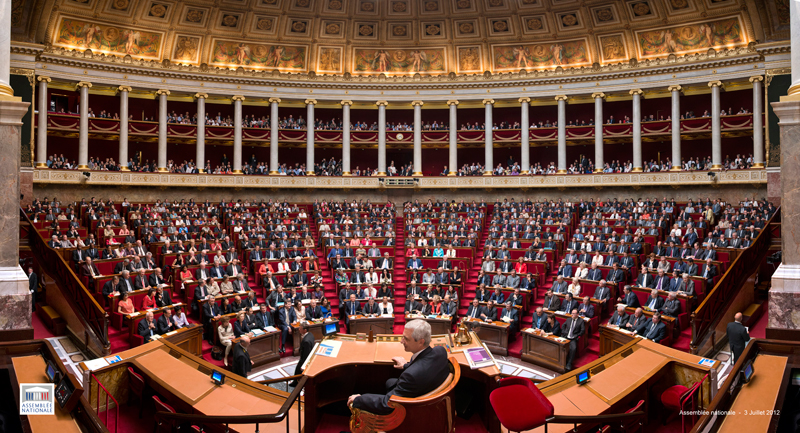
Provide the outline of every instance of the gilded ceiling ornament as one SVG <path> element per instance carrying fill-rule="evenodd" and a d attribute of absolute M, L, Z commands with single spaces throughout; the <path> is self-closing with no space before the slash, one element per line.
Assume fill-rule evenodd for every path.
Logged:
<path fill-rule="evenodd" d="M 404 12 L 407 10 L 407 6 L 405 2 L 393 2 L 393 10 L 396 12 Z"/>
<path fill-rule="evenodd" d="M 503 0 L 489 0 L 489 5 L 493 7 L 498 7 L 503 5 Z"/>
<path fill-rule="evenodd" d="M 332 10 L 341 10 L 342 8 L 342 2 L 339 0 L 331 0 L 328 4 L 328 8 Z"/>
<path fill-rule="evenodd" d="M 112 4 L 112 8 L 118 10 L 126 10 L 130 4 L 129 0 L 115 0 Z"/>
<path fill-rule="evenodd" d="M 599 22 L 604 22 L 613 20 L 613 14 L 610 8 L 604 8 L 596 11 L 596 15 Z"/>
<path fill-rule="evenodd" d="M 425 10 L 430 12 L 439 10 L 438 9 L 438 3 L 435 1 L 429 1 L 425 3 Z"/>
<path fill-rule="evenodd" d="M 458 0 L 456 4 L 458 9 L 469 9 L 471 4 L 470 1 L 471 0 Z"/>
<path fill-rule="evenodd" d="M 573 14 L 568 14 L 562 16 L 561 20 L 564 26 L 567 27 L 573 26 L 577 24 L 577 19 L 575 15 Z"/>
<path fill-rule="evenodd" d="M 698 34 L 694 27 L 690 26 L 687 26 L 680 29 L 680 31 L 681 37 L 687 40 L 693 40 L 698 37 Z"/>
<path fill-rule="evenodd" d="M 292 28 L 293 32 L 295 32 L 302 33 L 306 31 L 306 23 L 301 21 L 296 21 L 292 24 Z"/>
<path fill-rule="evenodd" d="M 542 45 L 535 45 L 532 50 L 534 56 L 539 57 L 541 57 L 540 58 L 545 56 L 548 50 L 548 48 Z"/>
<path fill-rule="evenodd" d="M 361 11 L 368 12 L 372 12 L 374 9 L 374 5 L 372 2 L 366 1 L 361 3 Z"/>
<path fill-rule="evenodd" d="M 359 33 L 363 36 L 370 36 L 373 34 L 374 30 L 372 26 L 368 25 L 361 25 L 359 29 Z"/>
<path fill-rule="evenodd" d="M 539 18 L 531 18 L 526 21 L 526 24 L 529 30 L 538 30 L 542 29 L 543 25 L 542 20 Z"/>
<path fill-rule="evenodd" d="M 508 30 L 508 26 L 506 21 L 500 20 L 493 22 L 493 27 L 495 31 L 500 32 L 504 32 Z"/>
<path fill-rule="evenodd" d="M 478 61 L 479 61 L 478 50 L 476 47 L 467 47 L 463 48 L 459 48 L 459 70 L 464 71 L 478 70 L 479 66 Z"/>
<path fill-rule="evenodd" d="M 394 26 L 393 30 L 393 34 L 396 36 L 406 36 L 407 34 L 407 30 L 405 26 Z"/>
<path fill-rule="evenodd" d="M 405 51 L 401 50 L 395 50 L 392 54 L 392 58 L 397 62 L 402 62 L 407 59 L 407 54 Z"/>
<path fill-rule="evenodd" d="M 198 42 L 197 38 L 184 37 L 180 36 L 176 48 L 176 58 L 182 60 L 194 60 L 196 55 L 198 46 Z"/>
<path fill-rule="evenodd" d="M 262 0 L 263 3 L 269 5 L 276 5 L 278 2 L 278 0 Z"/>
<path fill-rule="evenodd" d="M 528 5 L 534 4 L 538 4 L 538 0 L 522 0 L 522 3 Z"/>
<path fill-rule="evenodd" d="M 472 34 L 474 31 L 474 27 L 472 23 L 467 22 L 459 24 L 459 28 L 460 32 L 466 34 Z"/>
<path fill-rule="evenodd" d="M 253 50 L 254 54 L 258 57 L 263 57 L 267 55 L 268 49 L 266 46 L 262 45 L 257 45 L 253 47 Z"/>
<path fill-rule="evenodd" d="M 186 17 L 186 21 L 194 23 L 198 23 L 202 21 L 204 13 L 202 10 L 192 9 L 190 9 L 187 13 Z"/>
<path fill-rule="evenodd" d="M 426 28 L 426 33 L 431 36 L 440 34 L 441 30 L 439 26 L 437 25 L 428 25 Z"/>
<path fill-rule="evenodd" d="M 336 35 L 339 34 L 341 29 L 339 24 L 333 23 L 326 25 L 326 34 Z"/>
<path fill-rule="evenodd" d="M 688 6 L 688 1 L 686 0 L 671 0 L 671 4 L 673 8 L 677 10 L 687 8 Z"/>
<path fill-rule="evenodd" d="M 151 7 L 150 11 L 150 15 L 156 17 L 160 18 L 164 16 L 166 12 L 166 8 L 164 5 L 158 4 L 153 4 Z"/>
<path fill-rule="evenodd" d="M 273 25 L 273 21 L 270 19 L 266 18 L 262 18 L 258 20 L 257 24 L 257 28 L 260 30 L 271 30 Z"/>
<path fill-rule="evenodd" d="M 119 36 L 119 31 L 117 28 L 113 27 L 108 27 L 103 31 L 103 35 L 105 39 L 109 42 L 115 42 L 118 40 Z"/>
<path fill-rule="evenodd" d="M 231 27 L 236 27 L 238 20 L 237 16 L 231 15 L 227 15 L 223 17 L 222 23 L 224 26 Z"/>
<path fill-rule="evenodd" d="M 632 8 L 636 16 L 642 16 L 649 15 L 651 11 L 649 6 L 647 3 L 641 2 L 640 3 L 636 3 L 632 5 Z"/>
<path fill-rule="evenodd" d="M 310 2 L 310 0 L 296 0 L 296 5 L 300 7 L 306 8 L 309 6 Z"/>

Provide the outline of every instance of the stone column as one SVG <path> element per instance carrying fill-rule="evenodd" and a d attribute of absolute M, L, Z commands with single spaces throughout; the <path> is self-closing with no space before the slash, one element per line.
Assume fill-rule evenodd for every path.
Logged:
<path fill-rule="evenodd" d="M 555 97 L 558 104 L 558 116 L 557 123 L 558 137 L 557 141 L 558 145 L 557 152 L 557 174 L 565 174 L 567 170 L 566 139 L 566 108 L 567 95 L 559 95 Z"/>
<path fill-rule="evenodd" d="M 491 176 L 494 168 L 493 163 L 493 105 L 495 101 L 491 99 L 484 99 L 482 103 L 485 107 L 485 163 L 484 176 Z"/>
<path fill-rule="evenodd" d="M 270 105 L 270 156 L 269 175 L 278 175 L 279 165 L 278 155 L 279 147 L 279 129 L 278 106 L 281 100 L 280 98 L 274 97 L 269 99 Z"/>
<path fill-rule="evenodd" d="M 668 87 L 668 89 L 671 93 L 671 121 L 672 155 L 671 157 L 673 164 L 671 171 L 681 171 L 681 134 L 680 111 L 680 99 L 682 87 L 679 85 L 673 85 Z"/>
<path fill-rule="evenodd" d="M 378 176 L 386 176 L 386 107 L 389 103 L 386 101 L 379 101 L 375 103 L 378 107 L 378 161 Z"/>
<path fill-rule="evenodd" d="M 634 89 L 629 92 L 632 96 L 633 106 L 632 112 L 633 134 L 633 151 L 632 172 L 642 172 L 642 151 L 641 128 L 641 121 L 642 117 L 641 110 L 641 96 L 644 92 L 640 89 Z"/>
<path fill-rule="evenodd" d="M 353 102 L 349 100 L 344 100 L 339 103 L 342 105 L 343 113 L 342 111 L 343 134 L 342 138 L 343 142 L 342 153 L 342 176 L 351 176 L 350 167 L 351 163 L 350 150 L 350 132 L 351 128 L 350 115 L 350 108 Z"/>
<path fill-rule="evenodd" d="M 38 97 L 38 115 L 37 120 L 38 124 L 36 146 L 36 168 L 46 168 L 47 156 L 47 130 L 48 122 L 47 118 L 49 109 L 48 84 L 52 79 L 43 75 L 38 77 L 39 84 L 38 89 L 39 93 Z"/>
<path fill-rule="evenodd" d="M 595 103 L 595 112 L 594 116 L 595 122 L 595 166 L 594 173 L 602 173 L 604 166 L 604 150 L 603 109 L 603 105 L 605 94 L 601 92 L 592 93 Z"/>
<path fill-rule="evenodd" d="M 721 89 L 723 85 L 721 81 L 713 81 L 708 83 L 708 85 L 712 91 L 711 117 L 712 119 L 711 127 L 712 131 L 712 163 L 711 170 L 720 170 L 722 167 L 721 131 L 721 108 L 720 97 Z"/>
<path fill-rule="evenodd" d="M 245 97 L 241 95 L 235 95 L 231 98 L 234 103 L 234 135 L 233 158 L 233 174 L 242 174 L 242 105 Z"/>
<path fill-rule="evenodd" d="M 789 1 L 790 15 L 790 30 L 791 74 L 792 83 L 788 91 L 788 98 L 782 97 L 780 101 L 789 100 L 800 100 L 800 1 Z"/>
<path fill-rule="evenodd" d="M 753 86 L 753 168 L 763 168 L 765 161 L 763 113 L 763 105 L 762 86 L 763 76 L 754 76 L 749 79 Z"/>
<path fill-rule="evenodd" d="M 168 172 L 167 163 L 167 118 L 168 116 L 167 101 L 170 91 L 165 89 L 159 89 L 156 93 L 159 100 L 159 115 L 158 150 L 157 168 L 159 172 Z"/>
<path fill-rule="evenodd" d="M 196 147 L 196 161 L 198 169 L 198 173 L 205 173 L 205 114 L 205 101 L 208 97 L 208 95 L 204 93 L 196 93 L 194 96 L 197 104 Z"/>
<path fill-rule="evenodd" d="M 530 146 L 529 142 L 530 136 L 530 128 L 529 113 L 530 97 L 522 97 L 518 99 L 521 105 L 521 138 L 520 136 L 521 149 L 520 168 L 521 174 L 525 175 L 530 173 Z"/>
<path fill-rule="evenodd" d="M 457 107 L 460 101 L 456 100 L 448 100 L 447 103 L 449 107 L 449 148 L 448 171 L 448 176 L 456 176 L 458 168 L 457 165 L 457 133 L 458 129 L 457 120 Z"/>
<path fill-rule="evenodd" d="M 317 101 L 313 99 L 306 99 L 305 102 L 307 106 L 307 119 L 306 123 L 307 127 L 307 137 L 306 160 L 306 175 L 312 176 L 315 175 L 314 167 L 315 161 L 315 105 Z"/>
<path fill-rule="evenodd" d="M 119 162 L 121 167 L 121 171 L 129 171 L 127 164 L 129 159 L 128 145 L 129 143 L 129 103 L 128 105 L 129 92 L 133 89 L 129 86 L 119 86 L 117 90 L 120 98 L 120 119 L 119 150 Z"/>
<path fill-rule="evenodd" d="M 83 170 L 88 169 L 88 132 L 89 128 L 88 119 L 88 101 L 89 95 L 88 90 L 92 87 L 91 83 L 82 81 L 76 85 L 80 93 L 80 98 L 79 107 L 80 111 L 79 124 L 79 141 L 78 164 L 78 169 Z"/>
<path fill-rule="evenodd" d="M 413 176 L 422 176 L 422 156 L 421 147 L 422 137 L 421 122 L 422 124 L 421 115 L 421 108 L 423 104 L 423 101 L 412 101 L 411 106 L 412 104 L 414 110 L 413 133 Z"/>

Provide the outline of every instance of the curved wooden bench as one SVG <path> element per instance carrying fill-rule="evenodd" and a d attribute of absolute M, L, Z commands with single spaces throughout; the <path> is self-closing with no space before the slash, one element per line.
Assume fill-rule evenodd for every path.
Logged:
<path fill-rule="evenodd" d="M 438 387 L 432 391 L 419 397 L 411 398 L 392 396 L 387 404 L 395 410 L 391 413 L 386 415 L 378 415 L 351 407 L 350 430 L 354 433 L 368 433 L 392 431 L 397 433 L 408 432 L 432 431 L 449 433 L 454 431 L 455 404 L 453 392 L 460 378 L 460 366 L 454 357 L 448 357 L 450 373 L 445 381 Z"/>

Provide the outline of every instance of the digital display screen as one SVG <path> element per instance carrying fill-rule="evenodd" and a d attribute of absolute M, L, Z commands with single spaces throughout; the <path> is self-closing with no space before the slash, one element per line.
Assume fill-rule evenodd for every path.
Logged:
<path fill-rule="evenodd" d="M 338 326 L 338 322 L 332 322 L 326 324 L 324 334 L 327 335 L 334 334 L 338 332 L 339 331 Z"/>
<path fill-rule="evenodd" d="M 576 376 L 576 379 L 578 384 L 582 384 L 586 383 L 589 379 L 590 375 L 589 371 L 583 371 Z"/>
<path fill-rule="evenodd" d="M 57 372 L 51 363 L 48 362 L 46 368 L 46 375 L 48 379 L 51 383 L 55 381 L 56 376 Z"/>
<path fill-rule="evenodd" d="M 752 377 L 754 370 L 752 362 L 747 364 L 743 370 L 744 379 L 745 383 L 749 382 Z"/>
<path fill-rule="evenodd" d="M 224 383 L 225 377 L 222 373 L 216 370 L 212 370 L 211 377 L 212 381 L 216 384 L 218 385 L 222 385 Z"/>

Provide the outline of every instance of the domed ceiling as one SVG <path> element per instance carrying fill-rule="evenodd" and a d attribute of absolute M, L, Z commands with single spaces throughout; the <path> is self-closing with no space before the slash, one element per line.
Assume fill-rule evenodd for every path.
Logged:
<path fill-rule="evenodd" d="M 12 39 L 40 43 L 63 49 L 213 68 L 237 68 L 298 73 L 369 75 L 425 75 L 495 73 L 581 67 L 695 54 L 747 46 L 751 42 L 788 38 L 788 0 L 630 0 L 626 1 L 532 0 L 245 0 L 183 1 L 161 0 L 13 0 Z"/>

